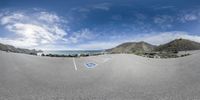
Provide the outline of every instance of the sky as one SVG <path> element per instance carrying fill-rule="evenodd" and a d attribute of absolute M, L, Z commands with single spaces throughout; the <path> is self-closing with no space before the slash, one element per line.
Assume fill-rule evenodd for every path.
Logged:
<path fill-rule="evenodd" d="M 111 48 L 124 42 L 135 42 L 144 41 L 156 45 L 163 44 L 178 38 L 183 38 L 195 41 L 200 42 L 200 0 L 0 0 L 0 43 L 9 44 L 18 47 L 31 49 L 52 50 L 95 50 Z"/>

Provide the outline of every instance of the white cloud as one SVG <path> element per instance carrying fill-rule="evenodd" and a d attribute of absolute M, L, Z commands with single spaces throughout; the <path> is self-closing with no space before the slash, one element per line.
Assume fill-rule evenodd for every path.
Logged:
<path fill-rule="evenodd" d="M 27 44 L 31 46 L 36 46 L 39 44 L 35 43 L 35 41 L 26 39 L 21 38 L 23 39 L 18 38 L 20 39 L 16 39 L 4 38 L 0 38 L 0 41 L 1 43 L 13 45 L 19 47 L 27 47 Z"/>
<path fill-rule="evenodd" d="M 160 9 L 174 9 L 176 7 L 174 6 L 162 6 L 164 7 L 160 7 Z"/>
<path fill-rule="evenodd" d="M 39 15 L 38 19 L 42 20 L 53 23 L 55 22 L 59 22 L 60 20 L 60 19 L 56 14 L 52 14 L 47 12 L 40 12 Z"/>
<path fill-rule="evenodd" d="M 89 8 L 81 7 L 77 7 L 70 9 L 73 11 L 84 12 L 82 13 L 86 12 L 90 12 L 90 9 Z"/>
<path fill-rule="evenodd" d="M 198 16 L 197 16 L 194 14 L 186 14 L 180 17 L 180 21 L 184 23 L 188 21 L 193 21 L 198 20 Z"/>
<path fill-rule="evenodd" d="M 83 29 L 77 32 L 74 32 L 72 36 L 70 38 L 69 36 L 69 41 L 73 42 L 71 43 L 75 43 L 79 42 L 84 39 L 91 39 L 95 37 L 94 33 L 93 35 L 92 32 L 88 29 Z"/>
<path fill-rule="evenodd" d="M 189 21 L 196 20 L 197 20 L 197 16 L 195 15 L 185 15 L 185 19 Z"/>
<path fill-rule="evenodd" d="M 200 15 L 200 9 L 188 9 L 190 10 L 185 10 L 181 11 L 178 15 L 178 20 L 183 23 L 185 23 L 191 21 L 198 21 L 199 23 L 200 19 L 199 21 Z"/>
<path fill-rule="evenodd" d="M 154 17 L 154 23 L 159 25 L 159 27 L 163 29 L 167 29 L 172 27 L 172 23 L 174 22 L 174 18 L 172 16 L 166 15 L 162 15 Z"/>
<path fill-rule="evenodd" d="M 168 28 L 172 27 L 174 21 L 176 23 L 178 22 L 185 23 L 193 21 L 200 22 L 199 17 L 200 19 L 200 10 L 198 9 L 193 10 L 195 9 L 187 9 L 189 10 L 184 10 L 177 12 L 178 13 L 173 16 L 169 15 L 158 15 L 153 18 L 154 23 L 160 25 L 161 25 L 161 29 L 162 27 L 164 28 Z"/>
<path fill-rule="evenodd" d="M 87 13 L 91 11 L 92 10 L 102 10 L 106 11 L 110 10 L 111 4 L 109 3 L 98 3 L 100 4 L 96 4 L 83 6 L 72 8 L 71 11 L 78 11 L 80 13 Z"/>
<path fill-rule="evenodd" d="M 165 15 L 160 15 L 162 16 L 158 16 L 154 18 L 154 23 L 158 24 L 169 23 L 173 22 L 173 18 L 171 16 Z"/>
<path fill-rule="evenodd" d="M 143 20 L 147 19 L 147 15 L 146 17 L 145 15 L 141 13 L 137 13 L 134 15 L 137 19 L 142 20 Z"/>
<path fill-rule="evenodd" d="M 21 13 L 14 13 L 10 16 L 3 16 L 3 15 L 2 13 L 1 20 L 1 24 L 3 25 L 8 24 L 15 23 L 19 21 L 21 21 L 26 17 Z"/>
<path fill-rule="evenodd" d="M 103 3 L 94 5 L 93 4 L 93 8 L 97 9 L 106 10 L 106 11 L 110 10 L 110 4 L 108 3 Z"/>
<path fill-rule="evenodd" d="M 21 11 L 17 11 L 13 12 L 1 13 L 0 22 L 3 27 L 9 31 L 14 33 L 15 38 L 7 37 L 0 37 L 0 42 L 13 45 L 19 47 L 30 48 L 34 48 L 34 46 L 39 46 L 45 44 L 52 44 L 59 40 L 65 40 L 64 38 L 67 34 L 66 30 L 63 29 L 62 23 L 65 23 L 64 20 L 57 15 L 56 14 L 42 11 L 25 12 Z"/>
<path fill-rule="evenodd" d="M 177 8 L 174 6 L 169 5 L 167 6 L 158 6 L 152 7 L 156 10 L 160 10 L 171 9 Z"/>

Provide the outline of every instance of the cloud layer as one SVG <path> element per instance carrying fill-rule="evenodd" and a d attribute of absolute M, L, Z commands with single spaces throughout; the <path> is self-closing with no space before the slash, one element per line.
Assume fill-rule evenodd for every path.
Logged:
<path fill-rule="evenodd" d="M 6 11 L 2 11 L 0 14 L 0 24 L 7 32 L 5 37 L 0 37 L 0 42 L 3 43 L 13 45 L 17 47 L 28 48 L 49 49 L 61 49 L 59 48 L 66 49 L 71 49 L 66 47 L 71 44 L 76 44 L 84 40 L 90 39 L 95 36 L 92 33 L 89 29 L 85 28 L 75 31 L 70 31 L 70 27 L 68 25 L 68 21 L 65 19 L 52 12 L 48 12 L 43 10 L 37 9 L 36 10 L 18 11 L 12 11 L 8 10 Z"/>
<path fill-rule="evenodd" d="M 68 33 L 62 28 L 61 23 L 65 22 L 58 16 L 56 14 L 43 11 L 37 12 L 39 11 L 35 12 L 34 11 L 30 13 L 24 11 L 16 12 L 7 11 L 6 13 L 2 13 L 2 15 L 0 18 L 0 22 L 3 27 L 9 31 L 14 33 L 15 37 L 14 35 L 15 38 L 7 38 L 9 37 L 0 38 L 0 42 L 1 42 L 14 45 L 19 47 L 23 47 L 27 48 L 41 45 L 46 44 L 51 44 L 58 40 L 64 40 L 63 36 L 67 36 Z"/>
<path fill-rule="evenodd" d="M 173 16 L 165 14 L 163 15 L 157 15 L 149 17 L 147 15 L 140 13 L 135 14 L 131 15 L 136 17 L 131 24 L 122 19 L 125 17 L 121 15 L 112 15 L 111 19 L 120 23 L 114 23 L 108 24 L 105 17 L 105 23 L 101 24 L 102 21 L 98 21 L 97 19 L 91 20 L 94 16 L 91 19 L 88 15 L 89 20 L 79 22 L 79 20 L 74 17 L 75 20 L 78 20 L 77 23 L 71 22 L 55 13 L 39 9 L 34 10 L 12 11 L 10 10 L 0 11 L 0 28 L 5 29 L 7 33 L 2 36 L 0 32 L 0 42 L 3 43 L 25 48 L 48 49 L 106 49 L 111 48 L 124 42 L 133 42 L 144 41 L 156 45 L 164 44 L 174 39 L 181 38 L 189 39 L 195 41 L 200 42 L 200 37 L 197 32 L 196 35 L 190 33 L 185 31 L 176 31 L 177 29 L 171 29 L 175 31 L 169 31 L 168 29 L 173 28 L 178 23 L 185 24 L 183 23 L 199 21 L 199 17 L 200 15 L 198 11 L 194 11 L 189 13 L 183 12 L 176 14 L 178 15 Z M 84 12 L 93 12 L 90 10 L 97 10 L 101 12 L 108 12 L 113 9 L 110 8 L 111 5 L 107 3 L 102 3 L 94 6 L 90 6 L 83 9 L 78 9 Z M 152 26 L 159 27 L 166 30 L 162 31 L 158 30 Z M 151 19 L 152 23 L 145 21 Z M 138 33 L 144 33 L 142 34 L 136 34 Z M 72 28 L 73 24 L 75 27 Z M 86 25 L 89 23 L 90 25 Z M 80 26 L 77 25 L 80 24 Z"/>

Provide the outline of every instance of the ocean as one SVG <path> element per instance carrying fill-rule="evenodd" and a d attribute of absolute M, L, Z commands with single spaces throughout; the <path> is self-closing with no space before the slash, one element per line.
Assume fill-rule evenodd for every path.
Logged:
<path fill-rule="evenodd" d="M 46 54 L 60 55 L 75 55 L 78 54 L 76 55 L 85 54 L 93 55 L 96 54 L 101 54 L 105 52 L 104 50 L 72 50 L 74 51 L 70 50 L 59 50 L 57 51 L 45 51 L 38 53 L 38 55 L 42 55 L 43 54 L 48 55 Z"/>

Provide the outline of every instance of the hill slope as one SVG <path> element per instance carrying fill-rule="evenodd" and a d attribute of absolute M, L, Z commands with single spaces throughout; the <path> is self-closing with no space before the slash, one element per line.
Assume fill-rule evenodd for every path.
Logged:
<path fill-rule="evenodd" d="M 174 40 L 170 42 L 159 46 L 155 48 L 155 51 L 182 51 L 195 50 L 199 50 L 200 48 L 200 43 L 185 39 L 178 39 Z"/>
<path fill-rule="evenodd" d="M 156 47 L 148 43 L 144 42 L 126 42 L 128 43 L 124 43 L 120 45 L 118 45 L 118 46 L 111 49 L 106 50 L 107 52 L 114 53 L 131 53 L 142 52 L 151 51 Z"/>
<path fill-rule="evenodd" d="M 31 50 L 27 49 L 17 48 L 13 46 L 9 45 L 7 45 L 0 43 L 0 50 L 5 51 L 17 53 L 22 53 L 35 55 L 39 52 L 42 52 L 40 51 L 36 51 L 35 49 Z"/>

